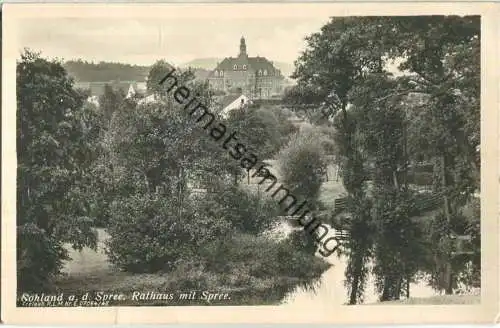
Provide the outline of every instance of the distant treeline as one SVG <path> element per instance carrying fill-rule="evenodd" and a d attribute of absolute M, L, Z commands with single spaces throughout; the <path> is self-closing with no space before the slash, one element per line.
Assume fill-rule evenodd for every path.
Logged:
<path fill-rule="evenodd" d="M 142 66 L 111 62 L 102 62 L 96 63 L 79 60 L 73 61 L 67 61 L 64 65 L 65 69 L 68 71 L 69 75 L 73 76 L 76 82 L 95 82 L 118 81 L 135 81 L 140 82 L 145 81 L 150 69 L 150 66 Z M 195 68 L 194 72 L 197 79 L 203 80 L 207 78 L 210 71 L 205 69 Z"/>
<path fill-rule="evenodd" d="M 96 63 L 79 60 L 75 61 L 67 61 L 64 65 L 69 74 L 74 77 L 77 82 L 95 82 L 119 80 L 122 81 L 145 81 L 150 68 L 149 66 L 142 66 L 110 62 L 102 62 Z"/>

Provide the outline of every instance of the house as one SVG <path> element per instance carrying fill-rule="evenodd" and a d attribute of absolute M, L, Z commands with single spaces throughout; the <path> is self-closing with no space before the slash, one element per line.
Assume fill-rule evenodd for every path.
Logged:
<path fill-rule="evenodd" d="M 90 94 L 87 101 L 94 104 L 98 106 L 99 104 L 99 98 L 104 94 L 105 86 L 107 85 L 111 87 L 115 92 L 118 92 L 125 96 L 125 98 L 131 98 L 135 96 L 140 96 L 145 95 L 146 91 L 146 82 L 126 81 L 108 81 L 106 82 L 79 82 L 75 83 L 75 88 L 80 89 L 88 90 Z"/>
<path fill-rule="evenodd" d="M 250 99 L 246 96 L 242 94 L 232 94 L 222 98 L 219 102 L 221 106 L 220 115 L 221 113 L 222 117 L 227 118 L 228 114 L 233 110 L 237 109 L 241 109 L 247 106 L 251 103 Z"/>
<path fill-rule="evenodd" d="M 97 107 L 99 106 L 99 101 L 98 96 L 90 96 L 87 98 L 87 102 L 91 103 L 92 104 Z"/>
<path fill-rule="evenodd" d="M 264 57 L 248 57 L 245 39 L 242 37 L 240 41 L 240 51 L 238 57 L 227 57 L 212 70 L 208 76 L 209 83 L 214 90 L 229 92 L 236 89 L 240 89 L 242 93 L 253 99 L 269 99 L 281 95 L 284 89 L 284 77 L 279 69 L 274 66 L 273 63 Z"/>
<path fill-rule="evenodd" d="M 138 92 L 136 90 L 137 86 L 132 83 L 129 86 L 127 93 L 125 98 L 131 98 L 137 95 Z"/>
<path fill-rule="evenodd" d="M 128 90 L 126 96 L 126 98 L 130 98 L 136 96 L 146 96 L 147 90 L 146 82 L 142 82 L 131 81 L 129 84 Z"/>
<path fill-rule="evenodd" d="M 142 105 L 156 102 L 159 100 L 156 94 L 155 93 L 151 93 L 149 94 L 145 94 L 145 96 L 141 99 L 138 102 L 139 105 Z"/>

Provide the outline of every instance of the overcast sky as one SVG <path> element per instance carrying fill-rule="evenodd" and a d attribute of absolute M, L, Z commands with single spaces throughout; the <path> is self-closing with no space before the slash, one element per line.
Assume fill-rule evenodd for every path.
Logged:
<path fill-rule="evenodd" d="M 291 18 L 282 18 L 236 19 L 221 17 L 214 19 L 201 18 L 193 19 L 180 18 L 176 19 L 160 20 L 119 18 L 111 19 L 107 18 L 35 19 L 23 20 L 18 29 L 18 44 L 20 51 L 25 47 L 42 52 L 45 57 L 57 57 L 67 60 L 79 58 L 97 61 L 114 61 L 145 65 L 154 63 L 157 59 L 164 59 L 175 64 L 181 64 L 196 58 L 236 56 L 239 51 L 239 41 L 242 35 L 246 38 L 247 50 L 250 56 L 264 56 L 271 60 L 292 63 L 304 48 L 304 37 L 319 30 L 328 20 L 328 15 L 323 17 Z"/>

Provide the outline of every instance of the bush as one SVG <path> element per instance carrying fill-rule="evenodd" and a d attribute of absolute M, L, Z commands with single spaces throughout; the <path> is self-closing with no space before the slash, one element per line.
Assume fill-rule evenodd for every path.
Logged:
<path fill-rule="evenodd" d="M 236 230 L 244 233 L 259 234 L 272 227 L 277 220 L 280 214 L 280 209 L 276 200 L 269 198 L 263 198 L 256 194 L 250 193 L 237 187 L 231 187 L 229 189 L 208 195 L 203 205 L 207 211 L 216 212 L 218 216 L 229 221 L 232 227 Z"/>
<path fill-rule="evenodd" d="M 167 201 L 159 195 L 130 197 L 113 203 L 113 216 L 109 230 L 110 238 L 107 252 L 111 261 L 125 270 L 135 272 L 168 272 L 168 277 L 180 277 L 170 286 L 180 290 L 229 290 L 236 304 L 260 303 L 265 300 L 275 303 L 284 298 L 286 294 L 299 285 L 312 286 L 329 266 L 321 259 L 314 256 L 310 249 L 301 247 L 306 244 L 295 237 L 276 241 L 261 234 L 276 221 L 277 206 L 270 200 L 261 200 L 255 195 L 246 195 L 243 190 L 230 189 L 220 194 L 207 194 L 200 199 L 186 203 L 179 207 L 175 201 Z"/>
<path fill-rule="evenodd" d="M 312 129 L 299 132 L 292 136 L 287 146 L 280 151 L 278 159 L 281 176 L 283 177 L 283 184 L 287 186 L 296 196 L 306 198 L 312 202 L 317 200 L 327 165 L 326 158 L 324 153 L 327 143 L 325 136 L 321 133 L 315 132 Z"/>
<path fill-rule="evenodd" d="M 207 264 L 207 270 L 221 274 L 230 273 L 229 282 L 232 286 L 247 286 L 252 280 L 254 286 L 258 286 L 256 279 L 262 283 L 268 281 L 270 286 L 279 285 L 281 279 L 286 279 L 291 290 L 299 284 L 303 284 L 311 286 L 320 278 L 322 273 L 328 269 L 329 265 L 322 259 L 315 257 L 303 248 L 297 248 L 295 241 L 289 238 L 278 241 L 261 236 L 256 236 L 245 234 L 235 234 L 231 239 L 219 241 L 210 244 L 200 251 Z"/>
<path fill-rule="evenodd" d="M 258 157 L 263 159 L 273 157 L 286 142 L 291 134 L 298 129 L 286 118 L 286 113 L 282 112 L 274 107 L 259 108 L 250 108 L 245 111 L 231 111 L 228 118 L 228 125 L 237 130 L 244 144 L 255 153 Z"/>
<path fill-rule="evenodd" d="M 411 184 L 414 184 L 420 186 L 432 186 L 434 182 L 434 175 L 433 173 L 425 172 L 410 172 L 407 176 L 407 182 Z"/>
<path fill-rule="evenodd" d="M 428 259 L 424 268 L 426 272 L 430 275 L 430 285 L 437 290 L 446 290 L 448 277 L 445 274 L 445 267 L 447 263 L 451 263 L 453 290 L 465 290 L 479 287 L 481 273 L 480 254 L 481 250 L 480 243 L 480 223 L 479 202 L 473 201 L 465 207 L 452 212 L 452 221 L 448 223 L 445 215 L 441 209 L 430 221 L 425 227 L 429 250 Z M 448 233 L 459 236 L 468 235 L 472 238 L 470 241 L 461 242 L 455 239 L 447 238 Z M 462 251 L 472 251 L 472 254 L 466 253 L 462 253 Z M 453 255 L 449 254 L 452 252 L 458 252 Z"/>
<path fill-rule="evenodd" d="M 63 261 L 68 259 L 68 255 L 61 242 L 51 237 L 43 230 L 31 223 L 17 227 L 17 232 L 18 244 L 23 247 L 17 247 L 17 272 L 18 288 L 24 292 L 34 292 L 47 291 L 52 288 L 52 281 L 55 276 L 60 273 L 62 267 Z"/>
<path fill-rule="evenodd" d="M 272 111 L 276 118 L 279 123 L 278 129 L 280 133 L 280 137 L 279 141 L 276 146 L 277 150 L 287 143 L 291 135 L 298 132 L 299 128 L 289 120 L 293 114 L 289 109 L 275 106 Z"/>
<path fill-rule="evenodd" d="M 118 200 L 112 204 L 112 220 L 108 231 L 110 238 L 107 242 L 107 253 L 112 263 L 127 271 L 136 272 L 147 272 L 168 271 L 172 270 L 176 261 L 193 257 L 204 244 L 226 234 L 231 228 L 228 222 L 206 212 L 197 210 L 193 204 L 185 203 L 181 205 L 172 200 L 168 200 L 156 194 L 151 195 L 135 196 Z"/>

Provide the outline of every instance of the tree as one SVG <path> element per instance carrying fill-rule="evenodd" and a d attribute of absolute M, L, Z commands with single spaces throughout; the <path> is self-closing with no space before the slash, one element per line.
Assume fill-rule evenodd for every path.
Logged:
<path fill-rule="evenodd" d="M 398 209 L 399 203 L 412 196 L 402 189 L 405 179 L 407 162 L 425 159 L 434 163 L 439 183 L 434 190 L 443 196 L 443 214 L 447 219 L 440 222 L 441 240 L 463 232 L 459 209 L 479 186 L 478 136 L 479 94 L 479 17 L 431 16 L 419 17 L 362 17 L 334 18 L 317 32 L 305 39 L 309 46 L 296 62 L 294 77 L 298 80 L 297 87 L 284 98 L 291 103 L 325 113 L 333 119 L 336 132 L 337 157 L 341 165 L 344 185 L 349 194 L 348 209 L 351 216 L 347 280 L 350 287 L 350 303 L 354 304 L 363 282 L 365 261 L 372 255 L 382 260 L 381 253 L 371 255 L 372 247 L 381 248 L 384 239 L 370 238 L 379 234 L 383 237 L 385 229 L 374 230 L 370 223 L 378 224 L 385 219 L 380 216 L 374 221 L 368 217 L 376 213 L 380 206 L 392 199 L 391 211 Z M 399 68 L 407 74 L 401 78 L 385 77 L 388 61 L 405 58 Z M 398 102 L 403 102 L 409 124 L 401 127 L 401 116 L 391 116 Z M 385 119 L 399 127 L 395 130 L 380 126 L 380 120 L 370 114 L 381 115 L 388 109 Z M 377 187 L 375 197 L 367 193 L 368 181 L 374 177 L 369 172 L 377 169 L 374 182 Z M 424 95 L 422 103 L 414 106 L 405 98 L 415 94 Z M 406 222 L 413 209 L 407 208 L 404 215 L 400 212 L 394 212 L 393 219 L 406 218 L 400 223 Z M 390 291 L 385 287 L 381 289 L 382 296 L 397 297 L 399 292 Z M 393 230 L 390 237 L 402 242 L 407 239 Z M 439 255 L 450 263 L 449 250 L 442 250 Z M 355 106 L 365 108 L 362 115 L 356 114 Z M 451 292 L 453 279 L 448 279 L 447 293 Z M 362 121 L 377 123 L 364 128 Z M 367 209 L 374 199 L 372 214 Z M 376 138 L 377 134 L 383 138 L 380 144 Z M 451 265 L 447 267 L 451 278 Z"/>
<path fill-rule="evenodd" d="M 416 153 L 433 162 L 437 176 L 435 190 L 441 194 L 443 199 L 442 211 L 435 219 L 437 236 L 436 241 L 444 248 L 435 248 L 440 262 L 445 262 L 445 280 L 435 288 L 444 289 L 447 294 L 451 294 L 456 283 L 457 272 L 453 272 L 453 258 L 451 254 L 450 238 L 454 235 L 460 235 L 464 233 L 463 225 L 457 223 L 461 221 L 461 209 L 474 192 L 479 190 L 479 158 L 476 153 L 479 142 L 479 98 L 480 72 L 479 68 L 480 58 L 480 21 L 478 16 L 459 17 L 455 16 L 433 16 L 431 17 L 414 17 L 410 19 L 396 18 L 393 23 L 394 31 L 403 37 L 400 46 L 395 48 L 395 54 L 404 54 L 408 60 L 400 66 L 415 73 L 410 90 L 428 95 L 428 102 L 419 108 L 420 112 L 410 128 L 414 130 L 411 142 L 415 145 Z"/>
<path fill-rule="evenodd" d="M 347 283 L 350 291 L 349 304 L 355 304 L 360 296 L 366 275 L 364 267 L 370 251 L 369 234 L 371 230 L 366 216 L 367 212 L 364 208 L 358 209 L 356 204 L 369 204 L 364 188 L 366 179 L 365 158 L 356 145 L 357 141 L 356 122 L 352 119 L 355 117 L 348 112 L 348 106 L 352 99 L 351 92 L 370 72 L 382 72 L 384 67 L 384 27 L 379 22 L 379 17 L 349 17 L 347 18 L 333 18 L 317 32 L 306 38 L 308 47 L 296 62 L 296 69 L 293 76 L 298 79 L 298 95 L 307 95 L 303 100 L 317 108 L 324 107 L 322 111 L 328 113 L 327 117 L 334 118 L 334 126 L 336 130 L 335 144 L 337 145 L 337 155 L 343 178 L 344 185 L 349 195 L 348 209 L 351 214 L 351 224 L 349 228 L 350 238 L 348 245 L 351 249 L 346 272 Z"/>
<path fill-rule="evenodd" d="M 211 211 L 202 211 L 190 190 L 193 186 L 206 189 L 208 192 L 221 191 L 229 181 L 228 177 L 235 173 L 234 161 L 195 124 L 180 106 L 171 101 L 166 93 L 160 101 L 120 111 L 120 115 L 114 117 L 106 138 L 109 142 L 109 157 L 111 162 L 107 174 L 113 183 L 116 195 L 109 227 L 111 238 L 109 244 L 109 254 L 112 261 L 121 267 L 131 271 L 145 270 L 151 272 L 160 270 L 167 271 L 172 270 L 176 261 L 190 258 L 204 242 L 212 241 L 216 236 L 224 234 L 232 226 L 225 220 L 221 220 Z M 198 100 L 208 105 L 211 101 L 207 84 L 195 82 L 185 79 L 189 88 L 199 95 Z M 136 243 L 138 247 L 130 247 L 127 243 Z M 209 233 L 209 229 L 214 229 L 214 233 Z M 186 220 L 186 224 L 177 224 Z"/>
<path fill-rule="evenodd" d="M 289 142 L 280 152 L 278 156 L 279 166 L 283 184 L 296 196 L 302 199 L 307 199 L 310 205 L 318 206 L 317 201 L 326 170 L 326 165 L 325 150 L 329 141 L 325 135 L 310 128 L 302 130 L 291 136 Z"/>
<path fill-rule="evenodd" d="M 265 108 L 249 108 L 245 110 L 235 110 L 230 113 L 226 123 L 233 128 L 244 141 L 247 148 L 254 152 L 259 158 L 266 159 L 273 157 L 278 151 L 286 139 L 293 128 L 290 128 L 291 123 L 286 120 L 281 122 L 274 112 Z"/>
<path fill-rule="evenodd" d="M 106 123 L 109 124 L 113 114 L 119 109 L 122 101 L 124 100 L 125 96 L 120 90 L 115 90 L 108 84 L 104 84 L 104 93 L 99 98 L 99 105 L 104 117 L 103 117 Z"/>
<path fill-rule="evenodd" d="M 63 247 L 63 243 L 71 243 L 74 249 L 80 249 L 85 246 L 96 247 L 96 237 L 92 228 L 93 218 L 89 216 L 88 182 L 91 178 L 90 167 L 94 159 L 94 150 L 99 133 L 97 113 L 83 106 L 84 97 L 73 89 L 73 80 L 69 78 L 61 63 L 40 58 L 40 54 L 25 50 L 17 64 L 17 124 L 18 176 L 17 187 L 18 197 L 17 222 L 18 245 L 17 250 L 18 288 L 23 291 L 40 291 L 50 288 L 52 280 L 60 271 L 64 260 L 68 259 L 67 250 Z"/>
<path fill-rule="evenodd" d="M 407 124 L 405 111 L 407 103 L 401 96 L 385 97 L 398 87 L 399 79 L 389 79 L 387 75 L 381 74 L 373 74 L 366 77 L 364 83 L 355 88 L 356 95 L 353 105 L 353 111 L 359 111 L 357 123 L 359 130 L 363 132 L 359 146 L 366 155 L 371 165 L 371 175 L 372 220 L 374 227 L 374 246 L 373 255 L 375 276 L 380 295 L 382 301 L 399 299 L 401 295 L 409 296 L 409 285 L 416 274 L 425 255 L 423 229 L 411 218 L 419 214 L 415 202 L 415 192 L 410 189 L 407 183 L 407 176 L 409 157 L 407 150 L 406 129 Z M 372 99 L 379 99 L 375 103 Z"/>
<path fill-rule="evenodd" d="M 157 60 L 151 67 L 147 76 L 146 86 L 148 91 L 158 93 L 165 87 L 161 85 L 160 82 L 170 71 L 175 68 L 175 67 L 164 60 Z M 191 77 L 194 78 L 194 75 Z"/>

